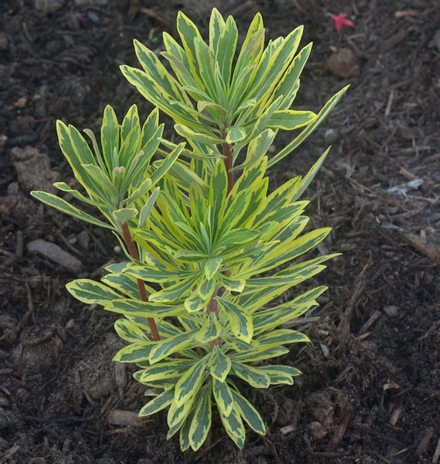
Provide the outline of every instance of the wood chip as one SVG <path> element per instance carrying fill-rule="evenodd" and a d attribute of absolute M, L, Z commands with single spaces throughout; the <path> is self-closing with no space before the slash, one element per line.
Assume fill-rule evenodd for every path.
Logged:
<path fill-rule="evenodd" d="M 433 456 L 432 463 L 433 464 L 437 464 L 439 460 L 440 456 L 440 438 L 439 438 L 435 452 Z"/>
<path fill-rule="evenodd" d="M 428 445 L 430 440 L 432 439 L 434 432 L 432 427 L 428 429 L 424 437 L 416 451 L 417 456 L 421 456 L 426 449 Z"/>
<path fill-rule="evenodd" d="M 280 427 L 280 432 L 284 435 L 285 435 L 292 432 L 296 430 L 296 426 L 294 424 L 290 424 L 290 425 L 285 426 L 281 428 Z"/>
<path fill-rule="evenodd" d="M 380 311 L 374 311 L 372 315 L 370 317 L 362 327 L 359 332 L 358 335 L 361 335 L 365 333 L 370 327 L 372 325 L 379 319 L 382 315 Z"/>
<path fill-rule="evenodd" d="M 390 50 L 396 46 L 406 38 L 407 32 L 405 29 L 401 29 L 403 30 L 400 30 L 395 34 L 383 42 L 380 51 L 382 52 L 380 53 L 385 53 Z"/>
<path fill-rule="evenodd" d="M 394 410 L 391 417 L 389 421 L 390 425 L 395 426 L 403 410 L 402 408 L 398 408 Z"/>
<path fill-rule="evenodd" d="M 319 422 L 316 421 L 309 424 L 308 424 L 307 428 L 309 433 L 312 440 L 320 440 L 326 436 L 327 436 L 328 432 L 326 428 Z"/>
<path fill-rule="evenodd" d="M 62 266 L 68 270 L 74 273 L 78 273 L 82 271 L 83 266 L 81 261 L 75 257 L 64 251 L 57 245 L 53 243 L 40 239 L 27 243 L 27 248 L 30 253 L 37 253 Z"/>
<path fill-rule="evenodd" d="M 108 416 L 108 423 L 112 425 L 125 426 L 140 427 L 146 422 L 145 418 L 140 418 L 136 412 L 119 410 L 114 409 L 109 411 Z"/>
<path fill-rule="evenodd" d="M 440 265 L 440 247 L 439 247 L 432 243 L 427 242 L 420 237 L 414 234 L 408 233 L 402 234 L 406 240 L 415 248 L 422 253 L 431 259 L 437 264 Z"/>
<path fill-rule="evenodd" d="M 334 450 L 338 444 L 345 434 L 349 424 L 352 412 L 351 409 L 347 409 L 341 422 L 336 428 L 334 434 L 332 438 L 328 444 L 325 452 L 330 452 Z M 349 406 L 346 407 L 349 408 Z"/>

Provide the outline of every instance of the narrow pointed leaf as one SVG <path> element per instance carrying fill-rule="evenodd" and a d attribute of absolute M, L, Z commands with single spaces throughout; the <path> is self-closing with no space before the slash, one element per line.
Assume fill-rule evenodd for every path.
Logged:
<path fill-rule="evenodd" d="M 236 337 L 248 343 L 251 341 L 253 333 L 253 328 L 252 317 L 248 313 L 245 308 L 241 307 L 232 301 L 220 297 L 216 297 L 221 312 L 223 312 L 229 320 L 231 329 Z"/>
<path fill-rule="evenodd" d="M 149 355 L 153 346 L 153 342 L 136 342 L 138 343 L 133 343 L 123 348 L 113 357 L 113 361 L 128 363 L 147 361 L 149 359 Z"/>
<path fill-rule="evenodd" d="M 195 403 L 193 416 L 190 427 L 189 436 L 191 447 L 193 451 L 197 451 L 202 446 L 206 439 L 211 426 L 212 416 L 211 385 L 208 384 L 201 388 L 198 394 L 197 402 Z"/>
<path fill-rule="evenodd" d="M 66 286 L 67 290 L 77 299 L 82 302 L 88 304 L 99 304 L 104 305 L 107 303 L 120 298 L 120 295 L 107 286 L 98 282 L 88 279 L 79 279 L 69 282 Z"/>
<path fill-rule="evenodd" d="M 113 211 L 112 214 L 116 221 L 120 223 L 126 223 L 136 216 L 138 212 L 136 209 L 132 208 L 121 208 L 121 209 Z"/>
<path fill-rule="evenodd" d="M 289 154 L 301 144 L 318 126 L 325 118 L 337 103 L 344 94 L 349 87 L 344 87 L 344 88 L 331 97 L 318 114 L 316 119 L 310 124 L 290 143 L 272 158 L 270 159 L 268 167 L 271 167 L 279 161 Z"/>
<path fill-rule="evenodd" d="M 211 356 L 210 365 L 210 374 L 216 379 L 220 382 L 225 382 L 226 378 L 230 371 L 231 367 L 231 361 L 229 357 L 225 354 L 223 352 L 217 345 L 215 345 Z"/>
<path fill-rule="evenodd" d="M 238 392 L 234 390 L 232 390 L 233 397 L 235 402 L 235 407 L 239 412 L 241 416 L 253 430 L 257 433 L 261 435 L 266 435 L 266 428 L 264 423 L 259 413 L 258 412 L 247 399 Z"/>
<path fill-rule="evenodd" d="M 197 334 L 195 338 L 198 342 L 203 343 L 208 343 L 218 338 L 221 334 L 223 328 L 217 319 L 213 312 L 211 313 Z"/>
<path fill-rule="evenodd" d="M 192 360 L 181 360 L 177 359 L 173 360 L 165 360 L 156 364 L 149 366 L 143 370 L 136 373 L 136 378 L 140 383 L 148 384 L 153 381 L 157 380 L 166 379 L 173 379 L 181 377 L 194 363 Z"/>
<path fill-rule="evenodd" d="M 236 361 L 232 358 L 232 372 L 255 388 L 268 388 L 270 384 L 270 380 L 269 376 L 262 371 L 255 367 L 250 366 Z"/>
<path fill-rule="evenodd" d="M 120 314 L 132 316 L 139 316 L 148 318 L 165 317 L 177 316 L 185 312 L 185 310 L 182 304 L 169 304 L 157 302 L 145 301 L 134 299 L 115 299 L 115 296 L 111 301 L 103 302 L 106 310 Z"/>
<path fill-rule="evenodd" d="M 119 146 L 120 142 L 119 137 L 119 133 L 120 127 L 114 110 L 111 106 L 107 105 L 104 111 L 103 120 L 101 128 L 101 142 L 104 160 L 110 174 L 116 166 L 113 162 L 113 156 L 114 150 L 119 153 Z"/>
<path fill-rule="evenodd" d="M 310 111 L 281 110 L 279 110 L 274 112 L 269 121 L 268 126 L 272 128 L 287 130 L 294 130 L 307 125 L 311 123 L 316 119 L 317 115 Z"/>
<path fill-rule="evenodd" d="M 232 144 L 239 142 L 246 138 L 246 132 L 243 127 L 239 126 L 230 126 L 227 130 L 226 141 L 227 143 Z"/>
<path fill-rule="evenodd" d="M 120 319 L 116 321 L 114 326 L 117 333 L 122 339 L 133 343 L 140 342 L 148 342 L 150 341 L 144 331 L 131 321 L 127 319 Z"/>
<path fill-rule="evenodd" d="M 150 353 L 149 360 L 151 364 L 156 363 L 172 354 L 186 349 L 192 346 L 192 342 L 193 342 L 196 331 L 191 331 L 163 340 L 163 339 L 158 342 L 156 342 Z"/>
<path fill-rule="evenodd" d="M 231 389 L 225 381 L 221 381 L 213 377 L 213 392 L 217 407 L 225 416 L 228 416 L 231 412 L 234 405 L 234 400 Z"/>
<path fill-rule="evenodd" d="M 154 205 L 160 190 L 158 186 L 152 193 L 142 208 L 139 215 L 138 225 L 136 226 L 141 229 L 144 225 Z"/>
<path fill-rule="evenodd" d="M 271 385 L 275 385 L 284 384 L 291 385 L 294 383 L 292 377 L 292 376 L 296 376 L 301 375 L 301 371 L 291 366 L 283 365 L 276 365 L 272 366 L 265 366 L 260 369 L 269 376 Z"/>
<path fill-rule="evenodd" d="M 203 382 L 206 378 L 208 374 L 206 368 L 210 356 L 207 355 L 191 367 L 178 381 L 175 388 L 175 402 L 176 406 L 179 406 L 190 400 L 192 397 L 196 396 Z"/>
<path fill-rule="evenodd" d="M 204 267 L 204 272 L 207 279 L 210 280 L 217 274 L 221 267 L 223 263 L 223 258 L 218 257 L 216 258 L 210 258 L 206 263 Z"/>
<path fill-rule="evenodd" d="M 244 446 L 246 434 L 244 426 L 238 409 L 233 407 L 229 415 L 225 415 L 220 409 L 219 411 L 221 420 L 226 431 L 229 436 L 241 450 Z"/>
<path fill-rule="evenodd" d="M 288 344 L 298 343 L 303 342 L 309 342 L 310 340 L 306 335 L 296 331 L 288 329 L 279 329 L 267 334 L 261 336 L 257 339 L 260 348 L 273 348 L 281 345 Z"/>
<path fill-rule="evenodd" d="M 114 230 L 114 226 L 101 221 L 77 208 L 69 203 L 63 199 L 49 193 L 41 191 L 32 191 L 31 195 L 46 204 L 50 206 L 55 208 L 64 213 L 91 224 L 109 229 Z"/>
<path fill-rule="evenodd" d="M 139 413 L 140 417 L 148 416 L 156 413 L 165 408 L 171 404 L 174 398 L 174 390 L 172 389 L 170 390 L 166 390 L 164 391 L 152 400 L 142 407 Z"/>

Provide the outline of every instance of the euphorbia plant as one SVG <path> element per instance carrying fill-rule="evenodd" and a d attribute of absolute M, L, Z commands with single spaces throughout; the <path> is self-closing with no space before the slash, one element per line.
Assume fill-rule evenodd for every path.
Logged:
<path fill-rule="evenodd" d="M 315 287 L 282 304 L 277 304 L 278 296 L 326 268 L 323 263 L 334 255 L 313 257 L 296 264 L 294 259 L 313 249 L 331 230 L 327 228 L 302 233 L 309 219 L 302 214 L 308 202 L 298 200 L 324 161 L 327 150 L 304 177 L 297 176 L 269 193 L 266 170 L 295 149 L 310 134 L 342 96 L 344 89 L 331 98 L 318 114 L 290 109 L 299 87 L 299 76 L 310 52 L 309 45 L 296 54 L 303 28 L 265 44 L 262 17 L 258 14 L 252 22 L 237 57 L 238 30 L 232 16 L 225 21 L 217 10 L 212 11 L 209 40 L 206 44 L 194 24 L 179 12 L 177 23 L 182 45 L 164 33 L 165 56 L 174 72 L 170 74 L 156 55 L 138 42 L 134 45 L 143 70 L 122 66 L 123 73 L 142 95 L 175 121 L 175 131 L 188 142 L 188 149 L 164 139 L 154 110 L 141 130 L 136 110 L 132 108 L 120 126 L 111 108 L 106 109 L 101 132 L 102 156 L 96 140 L 90 131 L 95 157 L 76 129 L 57 123 L 61 147 L 70 162 L 79 183 L 86 189 L 87 197 L 61 183 L 57 187 L 98 208 L 110 222 L 110 226 L 45 192 L 34 192 L 35 197 L 74 216 L 112 229 L 125 242 L 128 261 L 111 265 L 101 283 L 82 278 L 68 284 L 69 291 L 83 303 L 96 303 L 124 316 L 115 323 L 115 330 L 128 344 L 113 359 L 138 364 L 134 378 L 148 387 L 146 394 L 153 397 L 140 411 L 141 416 L 150 415 L 168 407 L 169 438 L 179 431 L 181 448 L 197 450 L 204 442 L 211 426 L 213 404 L 227 433 L 240 448 L 245 444 L 245 423 L 262 435 L 266 427 L 258 412 L 239 389 L 238 378 L 255 388 L 294 383 L 292 378 L 300 373 L 295 367 L 267 362 L 290 352 L 285 345 L 308 341 L 307 335 L 278 326 L 301 315 L 314 306 L 326 287 Z M 301 130 L 286 147 L 268 160 L 267 152 L 279 130 Z M 162 159 L 149 164 L 152 154 L 157 153 Z"/>

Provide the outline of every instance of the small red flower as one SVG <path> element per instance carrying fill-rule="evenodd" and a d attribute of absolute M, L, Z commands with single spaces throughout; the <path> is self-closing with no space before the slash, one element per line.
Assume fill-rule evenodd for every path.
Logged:
<path fill-rule="evenodd" d="M 338 32 L 341 30 L 343 26 L 354 28 L 355 26 L 353 22 L 346 18 L 345 14 L 341 13 L 339 15 L 331 14 L 330 15 L 331 19 L 335 22 L 335 26 Z"/>

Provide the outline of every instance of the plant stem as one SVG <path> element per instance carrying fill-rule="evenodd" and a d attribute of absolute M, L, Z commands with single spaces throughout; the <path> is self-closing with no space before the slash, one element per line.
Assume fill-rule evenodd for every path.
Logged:
<path fill-rule="evenodd" d="M 127 223 L 121 223 L 122 233 L 129 252 L 132 258 L 139 261 L 139 254 L 135 244 L 132 239 L 130 231 Z M 154 341 L 160 340 L 160 336 L 157 327 L 153 318 L 147 318 L 147 319 Z M 147 295 L 144 283 L 141 279 L 137 279 L 137 284 L 139 291 L 140 297 L 142 301 L 148 301 L 148 295 Z"/>
<path fill-rule="evenodd" d="M 230 193 L 234 185 L 234 175 L 232 171 L 233 165 L 233 159 L 231 145 L 225 141 L 222 145 L 223 150 L 223 154 L 225 157 L 224 161 L 227 172 L 228 178 L 228 185 L 227 194 Z M 216 318 L 219 319 L 219 310 L 217 301 L 215 298 L 217 295 L 217 289 L 213 295 L 209 304 L 209 311 L 215 313 Z M 216 345 L 220 347 L 222 346 L 222 342 L 221 337 L 218 337 L 210 343 L 213 347 Z M 226 130 L 222 128 L 222 138 L 226 140 Z"/>

